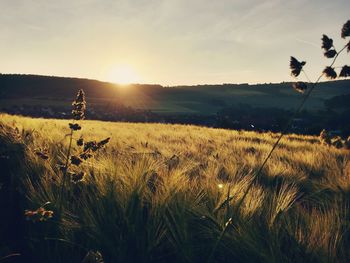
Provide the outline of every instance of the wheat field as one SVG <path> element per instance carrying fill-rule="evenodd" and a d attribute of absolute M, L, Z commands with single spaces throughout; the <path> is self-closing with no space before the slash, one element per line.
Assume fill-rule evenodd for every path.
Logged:
<path fill-rule="evenodd" d="M 8 156 L 0 162 L 2 191 L 13 193 L 13 181 L 18 201 L 16 206 L 18 227 L 17 235 L 21 242 L 21 256 L 36 262 L 103 262 L 135 262 L 349 262 L 349 219 L 350 155 L 348 150 L 321 145 L 317 137 L 287 134 L 272 155 L 258 178 L 254 177 L 279 134 L 226 130 L 184 125 L 117 123 L 85 120 L 79 122 L 83 130 L 74 132 L 72 152 L 73 156 L 80 151 L 76 141 L 80 139 L 98 141 L 110 137 L 109 143 L 80 165 L 71 167 L 72 172 L 84 171 L 84 177 L 77 182 L 64 179 L 58 165 L 65 162 L 69 140 L 68 120 L 35 119 L 1 114 L 0 119 L 0 156 Z M 40 206 L 53 212 L 52 217 L 42 222 L 25 221 L 24 210 L 37 210 Z M 4 215 L 2 235 L 6 236 L 11 228 L 17 226 Z M 1 240 L 0 253 L 8 253 L 10 245 Z M 0 201 L 1 209 L 9 209 L 5 201 Z M 48 158 L 41 158 L 38 152 L 45 152 Z"/>

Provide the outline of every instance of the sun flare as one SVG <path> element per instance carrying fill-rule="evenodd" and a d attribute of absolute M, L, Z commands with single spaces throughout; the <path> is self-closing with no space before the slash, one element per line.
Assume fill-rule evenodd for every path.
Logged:
<path fill-rule="evenodd" d="M 118 65 L 114 67 L 113 67 L 109 74 L 108 79 L 110 81 L 119 84 L 123 84 L 123 85 L 127 84 L 138 83 L 141 81 L 141 78 L 134 68 L 128 65 Z"/>

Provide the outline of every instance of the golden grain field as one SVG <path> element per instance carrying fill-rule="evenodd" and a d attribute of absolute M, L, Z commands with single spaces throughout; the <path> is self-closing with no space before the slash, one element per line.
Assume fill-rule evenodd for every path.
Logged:
<path fill-rule="evenodd" d="M 76 183 L 69 180 L 65 183 L 63 199 L 61 194 L 62 176 L 56 165 L 64 162 L 69 140 L 68 120 L 56 120 L 38 119 L 2 114 L 0 120 L 2 130 L 0 138 L 7 141 L 2 144 L 9 148 L 14 144 L 23 145 L 24 157 L 19 166 L 9 170 L 11 175 L 18 177 L 22 208 L 34 210 L 49 202 L 45 207 L 53 211 L 53 217 L 44 222 L 25 222 L 24 233 L 29 255 L 39 261 L 62 262 L 81 262 L 92 251 L 99 251 L 106 262 L 322 262 L 346 262 L 349 258 L 349 216 L 350 156 L 348 150 L 321 145 L 317 137 L 290 134 L 284 137 L 264 168 L 260 177 L 254 180 L 254 175 L 261 165 L 279 134 L 226 130 L 184 125 L 117 123 L 96 121 L 79 121 L 83 129 L 74 133 L 72 155 L 80 151 L 75 141 L 81 138 L 98 141 L 110 137 L 110 142 L 92 158 L 78 166 L 72 166 L 72 172 L 84 171 L 84 179 Z M 49 158 L 44 160 L 34 152 L 46 151 Z"/>

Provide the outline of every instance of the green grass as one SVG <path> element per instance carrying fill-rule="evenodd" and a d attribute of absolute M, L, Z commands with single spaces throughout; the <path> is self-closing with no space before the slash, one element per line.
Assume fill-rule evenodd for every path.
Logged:
<path fill-rule="evenodd" d="M 99 140 L 111 136 L 111 142 L 94 157 L 73 170 L 87 172 L 84 180 L 76 184 L 66 181 L 63 195 L 62 210 L 59 205 L 62 176 L 56 164 L 64 161 L 68 143 L 68 121 L 35 119 L 0 114 L 0 156 L 11 156 L 1 161 L 1 181 L 4 187 L 0 191 L 15 189 L 19 196 L 16 211 L 20 214 L 18 221 L 24 226 L 18 238 L 23 243 L 21 247 L 9 246 L 4 238 L 0 245 L 9 247 L 8 252 L 18 252 L 35 262 L 81 262 L 89 251 L 100 251 L 106 262 L 342 262 L 349 262 L 349 206 L 350 166 L 349 151 L 337 149 L 321 145 L 317 138 L 310 136 L 286 135 L 267 164 L 258 180 L 254 182 L 242 204 L 241 199 L 276 139 L 279 134 L 223 130 L 180 125 L 117 123 L 90 121 L 81 121 L 83 129 L 74 135 L 73 154 L 79 152 L 74 140 L 81 138 Z M 36 209 L 49 201 L 45 208 L 54 211 L 54 217 L 44 222 L 25 221 L 23 215 L 24 209 Z M 39 148 L 48 150 L 49 160 L 43 160 L 33 153 Z M 4 219 L 10 227 L 15 228 L 12 221 L 7 221 L 4 213 Z"/>

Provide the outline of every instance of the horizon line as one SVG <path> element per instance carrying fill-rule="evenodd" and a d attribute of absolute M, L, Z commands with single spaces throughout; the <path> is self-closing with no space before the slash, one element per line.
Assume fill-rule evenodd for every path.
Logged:
<path fill-rule="evenodd" d="M 89 77 L 77 76 L 69 76 L 51 75 L 47 75 L 31 73 L 4 73 L 0 72 L 0 76 L 3 75 L 12 75 L 27 76 L 50 77 L 58 78 L 75 79 L 95 81 L 121 86 L 136 85 L 150 85 L 165 87 L 179 87 L 202 86 L 211 86 L 222 85 L 220 86 L 227 85 L 248 85 L 252 86 L 257 85 L 268 85 L 266 84 L 272 85 L 276 84 L 293 83 L 299 81 L 299 80 L 294 81 L 292 80 L 288 81 L 272 82 L 247 82 L 235 83 L 231 82 L 219 83 L 213 83 L 191 84 L 172 84 L 172 85 L 156 83 L 118 83 L 106 80 L 90 78 Z M 347 79 L 340 79 L 332 80 L 324 79 L 326 80 L 322 80 L 318 83 L 330 82 L 341 81 L 347 81 Z M 303 81 L 306 83 L 312 83 L 314 82 Z"/>

